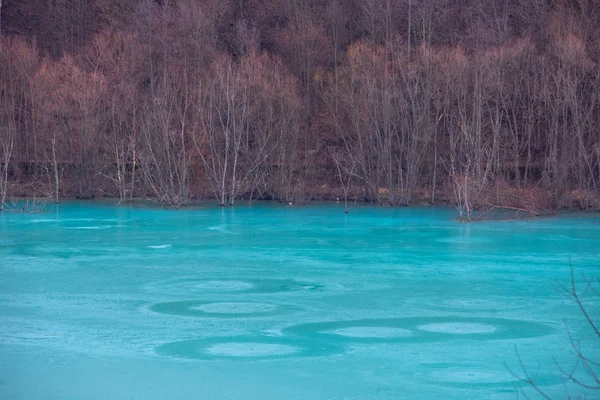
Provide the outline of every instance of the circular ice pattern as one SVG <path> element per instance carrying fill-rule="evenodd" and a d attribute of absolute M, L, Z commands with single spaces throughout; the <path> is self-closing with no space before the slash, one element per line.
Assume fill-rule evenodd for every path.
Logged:
<path fill-rule="evenodd" d="M 362 338 L 390 338 L 407 337 L 413 334 L 410 330 L 401 328 L 381 327 L 349 327 L 347 328 L 342 328 L 325 331 L 322 333 L 327 333 L 349 337 Z"/>
<path fill-rule="evenodd" d="M 210 346 L 205 349 L 206 353 L 219 356 L 232 357 L 269 357 L 287 355 L 297 353 L 300 349 L 287 345 L 251 342 L 243 343 L 231 342 L 233 343 L 221 343 Z"/>
<path fill-rule="evenodd" d="M 273 304 L 244 302 L 221 302 L 217 303 L 202 304 L 197 306 L 191 306 L 190 310 L 198 310 L 206 313 L 227 314 L 247 314 L 258 313 L 271 312 L 277 309 L 277 306 Z"/>
<path fill-rule="evenodd" d="M 284 314 L 293 308 L 285 305 L 278 305 L 267 303 L 241 302 L 208 302 L 193 300 L 188 301 L 183 301 L 159 303 L 150 306 L 151 311 L 163 314 L 193 317 L 233 317 L 237 316 L 252 317 L 270 316 Z"/>
<path fill-rule="evenodd" d="M 495 300 L 491 299 L 480 299 L 459 298 L 455 299 L 447 299 L 442 301 L 440 305 L 442 307 L 472 310 L 493 311 L 499 310 L 520 308 L 525 307 L 525 305 L 512 299 L 499 299 Z"/>
<path fill-rule="evenodd" d="M 497 329 L 495 326 L 487 324 L 463 322 L 449 322 L 447 323 L 435 323 L 418 326 L 418 329 L 424 331 L 437 333 L 460 334 L 471 334 L 494 333 Z"/>
<path fill-rule="evenodd" d="M 458 317 L 420 317 L 339 321 L 330 321 L 293 325 L 282 330 L 283 335 L 293 335 L 316 338 L 325 341 L 383 342 L 434 342 L 454 340 L 459 337 L 464 337 L 470 340 L 497 340 L 538 337 L 552 333 L 553 329 L 546 325 L 540 323 L 518 320 L 494 318 Z"/>
<path fill-rule="evenodd" d="M 264 336 L 240 336 L 236 337 L 216 338 L 204 338 L 166 343 L 155 348 L 156 352 L 160 355 L 191 360 L 214 359 L 245 359 L 253 361 L 276 358 L 299 357 L 315 357 L 332 355 L 341 352 L 340 346 L 328 345 L 299 338 Z"/>
<path fill-rule="evenodd" d="M 437 385 L 444 386 L 458 387 L 472 390 L 478 387 L 499 387 L 513 388 L 521 380 L 513 375 L 508 369 L 503 368 L 501 364 L 494 363 L 489 365 L 466 365 L 432 364 L 422 364 L 423 367 L 429 370 L 424 378 L 430 383 Z M 538 371 L 535 378 L 536 385 L 541 386 L 557 385 L 563 383 L 559 375 L 545 373 Z"/>
<path fill-rule="evenodd" d="M 214 279 L 209 279 L 193 277 L 186 277 L 169 280 L 155 282 L 144 286 L 144 290 L 154 293 L 166 293 L 179 295 L 184 294 L 197 296 L 214 294 L 235 293 L 268 293 L 291 292 L 305 292 L 320 291 L 324 289 L 324 285 L 319 283 L 302 281 L 290 279 L 236 278 L 230 279 L 226 277 Z"/>
<path fill-rule="evenodd" d="M 207 280 L 209 281 L 204 281 L 194 284 L 195 288 L 200 290 L 213 292 L 230 291 L 241 291 L 248 290 L 254 287 L 254 285 L 248 282 L 231 280 Z"/>
<path fill-rule="evenodd" d="M 489 298 L 463 297 L 424 297 L 411 298 L 404 300 L 412 307 L 447 311 L 464 312 L 474 312 L 499 313 L 508 310 L 520 309 L 529 305 L 522 299 L 511 296 L 504 297 L 500 296 Z"/>

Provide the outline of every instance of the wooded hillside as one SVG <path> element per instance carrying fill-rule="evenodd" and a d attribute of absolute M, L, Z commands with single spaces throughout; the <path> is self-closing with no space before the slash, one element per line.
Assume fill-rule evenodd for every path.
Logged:
<path fill-rule="evenodd" d="M 0 202 L 17 195 L 89 198 L 113 195 L 123 201 L 143 196 L 176 207 L 210 196 L 223 206 L 239 200 L 268 199 L 290 202 L 335 198 L 403 205 L 424 201 L 451 200 L 468 218 L 473 210 L 503 206 L 534 211 L 562 207 L 600 208 L 600 4 L 595 0 L 145 0 L 5 0 L 0 5 Z"/>

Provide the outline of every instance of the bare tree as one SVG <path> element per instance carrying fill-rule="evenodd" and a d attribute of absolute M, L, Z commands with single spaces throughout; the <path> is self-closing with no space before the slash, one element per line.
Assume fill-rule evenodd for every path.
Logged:
<path fill-rule="evenodd" d="M 14 160 L 18 143 L 21 133 L 28 130 L 30 121 L 28 114 L 30 103 L 28 95 L 31 76 L 35 73 L 37 58 L 35 48 L 18 38 L 13 39 L 0 37 L 0 211 L 4 208 L 9 189 L 9 180 L 11 175 L 17 175 L 17 169 Z"/>
<path fill-rule="evenodd" d="M 17 117 L 18 93 L 19 89 L 16 74 L 16 70 L 11 62 L 12 50 L 9 46 L 9 43 L 5 43 L 0 38 L 0 108 L 0 211 L 4 208 L 8 190 L 8 183 L 11 158 L 13 154 L 17 132 Z"/>
<path fill-rule="evenodd" d="M 144 180 L 150 192 L 160 203 L 179 207 L 189 202 L 192 161 L 192 137 L 198 124 L 195 120 L 196 84 L 198 80 L 198 71 L 194 69 L 197 64 L 202 67 L 210 56 L 210 41 L 211 27 L 206 25 L 201 8 L 191 2 L 183 1 L 176 7 L 171 7 L 167 1 L 161 5 L 145 4 L 140 13 L 140 19 L 146 23 L 139 26 L 136 31 L 143 45 L 141 57 L 147 65 L 142 72 L 144 76 L 141 100 L 143 104 L 140 115 L 136 117 L 135 132 L 139 132 L 134 147 Z M 180 42 L 176 38 L 184 33 L 190 35 Z"/>
<path fill-rule="evenodd" d="M 99 112 L 103 98 L 103 92 L 106 88 L 106 79 L 100 71 L 93 70 L 89 72 L 77 66 L 74 60 L 67 62 L 71 70 L 71 78 L 69 82 L 70 101 L 72 117 L 65 128 L 66 142 L 69 149 L 73 166 L 72 176 L 76 198 L 86 199 L 95 197 L 96 188 L 94 186 L 98 173 L 99 149 L 98 142 L 102 128 Z"/>
<path fill-rule="evenodd" d="M 565 396 L 572 399 L 575 394 L 579 398 L 587 398 L 596 394 L 600 391 L 600 362 L 596 359 L 594 354 L 589 352 L 589 346 L 583 346 L 584 340 L 573 336 L 569 327 L 565 322 L 565 327 L 572 351 L 574 359 L 571 365 L 567 366 L 555 359 L 554 363 L 564 383 Z M 556 288 L 568 299 L 577 306 L 578 310 L 584 322 L 591 330 L 594 340 L 600 340 L 600 329 L 594 315 L 591 311 L 591 307 L 600 295 L 600 281 L 597 277 L 591 278 L 582 274 L 578 283 L 573 266 L 571 268 L 569 285 L 565 285 L 556 280 Z M 514 377 L 545 399 L 553 398 L 539 383 L 523 361 L 517 348 L 515 349 L 519 365 L 520 372 L 513 371 L 505 362 L 505 366 Z M 516 389 L 527 398 L 527 394 L 522 386 Z"/>
<path fill-rule="evenodd" d="M 68 96 L 62 82 L 66 81 L 70 72 L 63 63 L 54 64 L 49 60 L 43 60 L 32 84 L 33 100 L 32 112 L 35 117 L 33 121 L 34 143 L 36 148 L 38 141 L 35 133 L 39 131 L 39 144 L 40 150 L 35 152 L 42 166 L 42 170 L 47 179 L 49 197 L 53 198 L 55 204 L 59 201 L 61 181 L 67 164 L 64 141 L 66 135 L 63 135 L 67 117 L 63 114 L 67 106 L 67 100 Z"/>
<path fill-rule="evenodd" d="M 238 166 L 243 138 L 247 134 L 248 124 L 248 93 L 239 73 L 230 58 L 226 56 L 221 56 L 212 65 L 211 74 L 198 89 L 200 101 L 195 106 L 201 122 L 201 129 L 200 134 L 194 136 L 194 143 L 201 158 L 215 196 L 218 200 L 219 205 L 223 206 L 228 203 L 233 206 L 238 187 Z"/>
<path fill-rule="evenodd" d="M 188 202 L 189 192 L 189 175 L 190 155 L 188 147 L 189 128 L 187 124 L 188 115 L 192 107 L 191 90 L 184 77 L 169 74 L 163 77 L 163 83 L 153 87 L 150 99 L 146 102 L 142 111 L 140 127 L 141 133 L 144 139 L 144 146 L 139 155 L 143 175 L 154 195 L 161 203 L 176 207 L 180 207 Z"/>
<path fill-rule="evenodd" d="M 78 0 L 34 1 L 1 3 L 3 81 L 2 126 L 2 192 L 17 186 L 24 193 L 90 198 L 102 193 L 126 201 L 135 195 L 152 197 L 162 203 L 178 207 L 200 196 L 214 196 L 222 206 L 243 198 L 267 198 L 290 202 L 308 198 L 332 185 L 339 187 L 340 195 L 401 207 L 418 201 L 440 199 L 454 202 L 464 220 L 501 206 L 530 212 L 541 201 L 547 207 L 600 207 L 600 98 L 599 94 L 600 12 L 593 0 L 558 2 L 532 0 L 525 5 L 513 0 L 418 1 L 260 0 L 99 1 L 87 3 Z M 11 36 L 25 36 L 32 40 L 16 40 Z"/>
<path fill-rule="evenodd" d="M 254 196 L 275 189 L 269 185 L 273 176 L 285 175 L 282 170 L 277 164 L 277 158 L 297 134 L 299 116 L 301 107 L 297 81 L 284 68 L 280 60 L 263 53 L 250 52 L 241 62 L 240 67 L 244 83 L 248 89 L 248 129 L 242 143 L 241 151 L 242 159 L 242 167 L 240 175 L 240 181 L 246 188 L 250 186 L 249 202 L 253 202 Z M 289 177 L 287 184 L 293 183 L 293 177 Z M 295 167 L 295 163 L 290 165 L 291 169 Z M 285 184 L 279 188 L 286 188 Z"/>
<path fill-rule="evenodd" d="M 103 176 L 113 182 L 117 190 L 120 203 L 133 199 L 136 181 L 136 172 L 138 165 L 138 141 L 139 111 L 136 105 L 139 101 L 139 93 L 135 83 L 137 78 L 136 64 L 140 55 L 134 35 L 116 31 L 105 33 L 96 37 L 93 42 L 88 57 L 104 75 L 109 83 L 105 94 L 106 110 L 100 117 L 103 121 L 105 135 L 102 140 L 102 155 L 107 158 L 102 160 L 102 165 L 110 168 L 101 168 Z"/>

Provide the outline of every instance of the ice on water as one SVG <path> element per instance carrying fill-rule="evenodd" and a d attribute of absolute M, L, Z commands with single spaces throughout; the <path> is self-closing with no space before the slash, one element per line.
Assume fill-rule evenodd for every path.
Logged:
<path fill-rule="evenodd" d="M 42 215 L 0 213 L 0 398 L 100 399 L 109 398 L 150 399 L 172 398 L 249 399 L 513 399 L 519 382 L 506 368 L 520 371 L 515 346 L 524 365 L 537 372 L 538 384 L 553 396 L 562 397 L 565 392 L 553 359 L 568 366 L 574 360 L 564 322 L 597 361 L 600 351 L 575 305 L 567 301 L 550 282 L 557 279 L 568 284 L 570 264 L 590 277 L 600 273 L 600 218 L 596 215 L 566 215 L 545 219 L 459 223 L 452 209 L 354 207 L 348 216 L 338 204 L 291 208 L 265 204 L 227 209 L 207 207 L 175 211 L 148 208 L 118 207 L 105 203 L 66 202 Z"/>

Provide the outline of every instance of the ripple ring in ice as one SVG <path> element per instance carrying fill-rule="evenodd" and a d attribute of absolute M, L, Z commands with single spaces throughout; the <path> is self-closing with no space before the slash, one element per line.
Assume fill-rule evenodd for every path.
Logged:
<path fill-rule="evenodd" d="M 484 366 L 455 366 L 439 364 L 431 364 L 426 366 L 432 369 L 428 376 L 435 384 L 442 386 L 460 387 L 470 389 L 479 386 L 508 387 L 513 388 L 518 381 L 508 370 L 500 366 L 496 369 L 488 368 Z M 542 373 L 537 375 L 535 383 L 541 386 L 552 385 L 559 385 L 561 382 L 560 377 Z"/>
<path fill-rule="evenodd" d="M 223 293 L 266 293 L 319 291 L 325 289 L 322 284 L 311 282 L 305 282 L 288 279 L 267 279 L 259 278 L 237 279 L 203 279 L 192 277 L 155 282 L 144 287 L 146 291 L 155 293 L 157 292 L 178 294 L 185 293 L 189 295 L 197 295 Z"/>
<path fill-rule="evenodd" d="M 177 358 L 190 359 L 211 359 L 220 358 L 229 359 L 234 358 L 239 359 L 258 360 L 278 358 L 326 356 L 338 353 L 342 349 L 338 346 L 315 344 L 314 342 L 290 337 L 242 336 L 244 337 L 211 338 L 199 339 L 166 343 L 154 348 L 158 354 Z"/>
<path fill-rule="evenodd" d="M 497 327 L 489 324 L 474 323 L 468 322 L 449 322 L 445 323 L 434 323 L 418 326 L 418 329 L 424 331 L 437 333 L 460 334 L 483 334 L 494 333 L 497 329 Z"/>
<path fill-rule="evenodd" d="M 319 322 L 289 326 L 283 330 L 283 334 L 292 335 L 317 337 L 326 340 L 377 342 L 391 342 L 395 341 L 420 342 L 454 340 L 460 337 L 479 340 L 496 340 L 538 337 L 552 333 L 553 329 L 541 323 L 517 320 L 493 318 L 434 317 L 410 317 L 410 318 L 376 319 Z"/>
<path fill-rule="evenodd" d="M 511 310 L 523 308 L 529 305 L 525 301 L 508 297 L 504 298 L 501 297 L 489 299 L 471 298 L 436 298 L 430 299 L 423 297 L 417 297 L 407 300 L 407 303 L 413 306 L 444 310 L 455 310 L 461 312 L 483 311 L 484 312 L 496 312 L 500 310 Z"/>
<path fill-rule="evenodd" d="M 192 300 L 188 301 L 182 301 L 159 303 L 150 306 L 150 310 L 161 314 L 196 317 L 233 317 L 238 316 L 251 317 L 270 316 L 284 314 L 292 308 L 288 306 L 282 306 L 268 303 L 248 302 L 210 302 Z"/>

